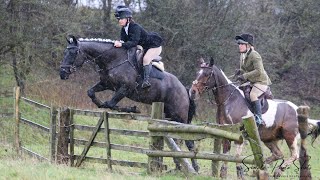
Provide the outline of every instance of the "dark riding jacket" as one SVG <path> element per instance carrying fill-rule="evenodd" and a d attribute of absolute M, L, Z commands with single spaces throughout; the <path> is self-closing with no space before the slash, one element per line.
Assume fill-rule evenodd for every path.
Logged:
<path fill-rule="evenodd" d="M 157 34 L 152 32 L 150 33 L 146 31 L 143 27 L 136 23 L 131 22 L 130 24 L 129 22 L 128 32 L 128 36 L 125 31 L 125 27 L 122 27 L 121 32 L 121 40 L 125 42 L 122 45 L 124 48 L 129 49 L 138 45 L 140 45 L 146 50 L 152 48 L 160 47 L 162 43 L 162 38 Z"/>
<path fill-rule="evenodd" d="M 250 49 L 245 59 L 240 61 L 240 68 L 241 72 L 245 79 L 251 82 L 252 83 L 259 83 L 265 85 L 271 85 L 271 81 L 266 72 L 263 65 L 262 59 L 260 55 L 257 51 Z"/>

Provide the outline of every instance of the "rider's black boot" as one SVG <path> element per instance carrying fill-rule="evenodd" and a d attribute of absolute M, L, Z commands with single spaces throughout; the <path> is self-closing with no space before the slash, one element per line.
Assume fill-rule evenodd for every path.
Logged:
<path fill-rule="evenodd" d="M 252 102 L 253 103 L 254 111 L 255 119 L 257 126 L 264 125 L 265 125 L 264 120 L 263 122 L 262 115 L 261 104 L 259 100 Z"/>
<path fill-rule="evenodd" d="M 144 74 L 144 80 L 143 78 L 142 88 L 146 88 L 151 86 L 150 81 L 149 83 L 149 78 L 152 66 L 150 63 L 149 65 L 147 65 L 143 66 Z"/>

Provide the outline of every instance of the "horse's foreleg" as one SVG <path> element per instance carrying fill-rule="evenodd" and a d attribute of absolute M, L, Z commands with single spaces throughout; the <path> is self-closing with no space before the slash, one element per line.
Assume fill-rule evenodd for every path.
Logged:
<path fill-rule="evenodd" d="M 105 101 L 102 106 L 103 108 L 118 109 L 115 107 L 117 103 L 125 97 L 128 93 L 128 88 L 125 86 L 121 86 L 115 93 L 111 100 L 109 101 Z"/>
<path fill-rule="evenodd" d="M 197 150 L 194 148 L 195 144 L 194 146 L 194 141 L 192 140 L 185 140 L 186 145 L 189 151 L 194 151 L 192 152 L 197 153 Z M 197 173 L 199 170 L 199 166 L 196 159 L 192 158 L 191 159 L 193 168 L 194 168 Z"/>
<path fill-rule="evenodd" d="M 228 162 L 226 161 L 224 161 L 221 167 L 220 172 L 220 177 L 223 178 L 227 178 L 227 174 L 228 164 L 227 166 Z M 231 145 L 229 140 L 224 139 L 222 142 L 223 142 L 223 154 L 227 154 L 230 151 Z"/>
<path fill-rule="evenodd" d="M 100 107 L 99 108 L 103 105 L 101 101 L 97 98 L 96 98 L 95 94 L 96 92 L 100 92 L 106 90 L 107 88 L 107 86 L 105 85 L 106 84 L 100 81 L 87 91 L 87 95 L 91 98 L 92 102 L 98 106 L 96 107 Z"/>
<path fill-rule="evenodd" d="M 242 166 L 241 167 L 241 163 L 236 163 L 237 177 L 239 179 L 245 179 L 244 176 L 244 170 Z M 244 143 L 238 144 L 240 143 L 236 143 L 236 157 L 239 157 L 241 154 L 243 149 Z"/>

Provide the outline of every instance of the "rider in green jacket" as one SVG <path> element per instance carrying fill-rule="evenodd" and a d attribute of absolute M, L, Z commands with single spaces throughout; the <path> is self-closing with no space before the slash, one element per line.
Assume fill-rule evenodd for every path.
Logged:
<path fill-rule="evenodd" d="M 248 82 L 248 81 L 252 84 L 252 88 L 250 92 L 250 99 L 253 106 L 256 121 L 257 125 L 263 125 L 265 124 L 262 118 L 261 108 L 261 104 L 258 98 L 261 95 L 267 90 L 269 85 L 271 85 L 271 82 L 264 68 L 262 59 L 259 53 L 254 50 L 253 43 L 254 37 L 250 34 L 242 34 L 234 38 L 239 46 L 240 56 L 240 69 L 236 71 L 237 79 L 241 82 Z"/>

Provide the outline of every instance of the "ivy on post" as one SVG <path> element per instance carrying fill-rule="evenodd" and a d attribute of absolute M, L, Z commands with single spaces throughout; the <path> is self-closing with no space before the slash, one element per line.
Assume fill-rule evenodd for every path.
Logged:
<path fill-rule="evenodd" d="M 264 158 L 262 148 L 262 144 L 261 142 L 259 133 L 256 124 L 255 120 L 253 116 L 249 116 L 251 117 L 243 117 L 243 122 L 245 130 L 247 134 L 249 143 L 252 150 L 255 162 L 256 165 L 259 170 L 259 171 L 257 174 L 258 179 L 268 179 L 268 176 L 264 162 Z"/>
<path fill-rule="evenodd" d="M 309 157 L 307 153 L 307 147 L 306 143 L 307 143 L 306 139 L 308 135 L 308 124 L 309 112 L 310 108 L 307 106 L 299 106 L 299 108 L 297 110 L 298 115 L 299 131 L 301 138 L 301 144 L 299 153 L 300 173 L 300 179 L 307 180 L 311 180 L 312 178 L 309 165 Z"/>

